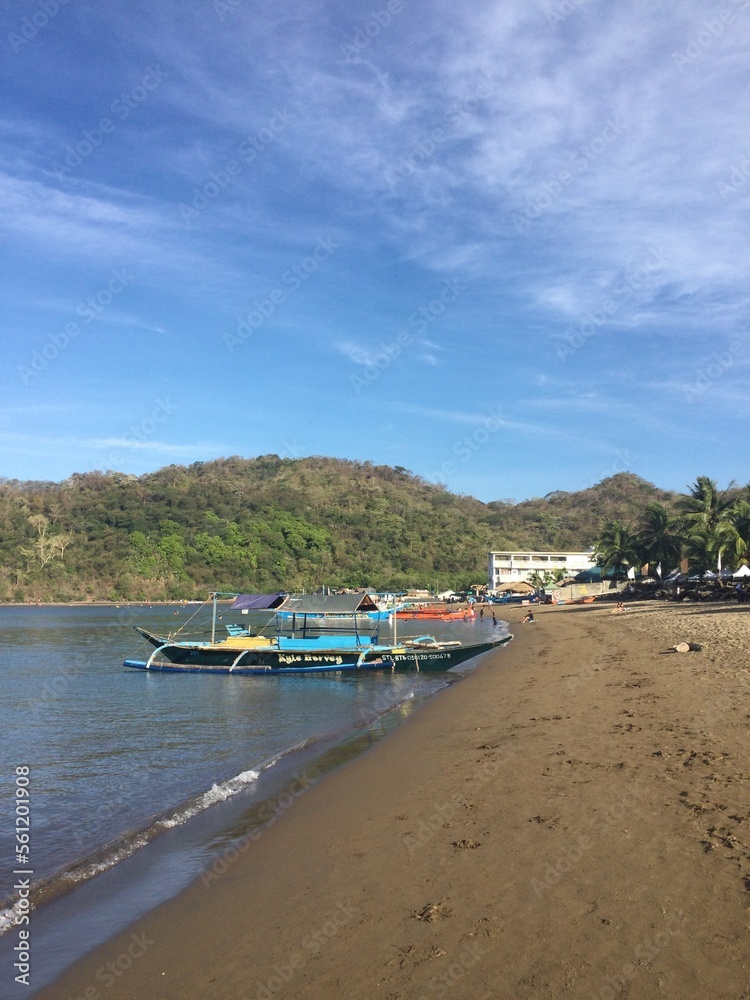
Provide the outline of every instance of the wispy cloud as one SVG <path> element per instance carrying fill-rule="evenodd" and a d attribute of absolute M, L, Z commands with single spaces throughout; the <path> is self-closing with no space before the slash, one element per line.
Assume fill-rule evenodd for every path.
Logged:
<path fill-rule="evenodd" d="M 8 371 L 46 349 L 114 265 L 133 269 L 128 293 L 97 320 L 96 336 L 51 361 L 44 378 L 9 387 L 8 407 L 23 408 L 43 386 L 50 404 L 73 398 L 80 387 L 107 387 L 111 413 L 70 420 L 54 443 L 42 434 L 4 443 L 49 457 L 64 448 L 83 457 L 112 447 L 155 464 L 200 448 L 206 419 L 238 421 L 238 446 L 277 448 L 302 420 L 309 424 L 311 449 L 345 454 L 361 447 L 362 431 L 351 419 L 379 407 L 448 429 L 482 427 L 484 398 L 501 407 L 493 446 L 544 476 L 572 455 L 625 450 L 647 456 L 658 468 L 657 443 L 693 462 L 687 442 L 716 435 L 722 412 L 730 422 L 745 417 L 740 356 L 675 420 L 688 385 L 700 388 L 711 353 L 744 338 L 750 316 L 748 210 L 750 206 L 750 145 L 743 94 L 750 43 L 750 8 L 745 0 L 729 0 L 713 13 L 700 1 L 565 4 L 569 14 L 557 22 L 546 0 L 496 0 L 474 5 L 406 0 L 389 20 L 359 0 L 344 8 L 302 0 L 241 2 L 222 20 L 210 4 L 114 2 L 80 16 L 70 5 L 46 35 L 23 48 L 23 87 L 11 87 L 0 124 L 0 238 L 10 262 L 3 275 Z M 201 389 L 180 412 L 180 441 L 122 443 L 154 370 Z M 55 171 L 54 162 L 106 118 L 124 94 L 134 107 L 74 170 Z M 217 352 L 223 334 L 252 312 L 264 317 L 231 367 Z M 292 294 L 295 273 L 320 238 L 332 238 L 340 250 Z M 420 312 L 449 280 L 462 283 L 457 301 L 419 325 Z M 381 450 L 418 470 L 420 459 L 403 426 Z M 340 392 L 353 379 L 363 386 L 361 408 Z M 158 88 L 143 84 L 148 67 L 163 67 Z M 309 404 L 326 395 L 326 421 Z M 109 337 L 123 363 L 113 373 Z M 186 222 L 182 206 L 202 205 Z M 562 358 L 558 346 L 578 345 Z"/>
<path fill-rule="evenodd" d="M 115 449 L 127 451 L 148 451 L 157 452 L 166 456 L 189 456 L 198 452 L 210 452 L 216 454 L 228 452 L 227 448 L 220 444 L 203 441 L 193 441 L 183 444 L 176 444 L 148 439 L 140 440 L 134 437 L 81 438 L 68 435 L 27 434 L 8 432 L 0 432 L 0 440 L 5 446 L 24 449 L 40 448 L 50 453 L 71 450 L 89 449 L 97 451 Z"/>
<path fill-rule="evenodd" d="M 147 451 L 167 456 L 179 456 L 186 457 L 207 451 L 221 453 L 221 447 L 200 442 L 195 442 L 179 445 L 153 440 L 139 440 L 125 437 L 115 438 L 89 439 L 76 442 L 77 445 L 99 451 L 115 449 L 125 451 Z"/>

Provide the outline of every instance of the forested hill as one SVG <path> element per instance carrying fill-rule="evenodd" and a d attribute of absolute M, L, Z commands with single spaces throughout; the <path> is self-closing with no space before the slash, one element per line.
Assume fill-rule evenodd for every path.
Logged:
<path fill-rule="evenodd" d="M 548 548 L 552 550 L 584 549 L 593 544 L 598 537 L 604 524 L 610 521 L 620 521 L 626 524 L 635 524 L 649 503 L 658 502 L 671 511 L 677 498 L 675 494 L 658 488 L 631 473 L 619 473 L 604 480 L 592 487 L 575 493 L 553 492 L 540 499 L 533 499 L 516 504 L 497 501 L 489 503 L 486 521 L 495 526 L 516 544 L 522 544 L 530 548 Z"/>
<path fill-rule="evenodd" d="M 670 496 L 631 474 L 619 474 L 581 493 L 557 494 L 517 504 L 501 502 L 486 504 L 430 483 L 404 469 L 326 458 L 284 459 L 271 455 L 253 459 L 229 458 L 183 467 L 174 465 L 140 477 L 113 472 L 76 474 L 60 484 L 0 480 L 0 600 L 151 600 L 203 596 L 212 589 L 260 591 L 338 586 L 458 588 L 485 581 L 487 549 L 508 547 L 585 548 L 593 544 L 607 519 L 632 520 L 650 500 L 668 501 Z"/>

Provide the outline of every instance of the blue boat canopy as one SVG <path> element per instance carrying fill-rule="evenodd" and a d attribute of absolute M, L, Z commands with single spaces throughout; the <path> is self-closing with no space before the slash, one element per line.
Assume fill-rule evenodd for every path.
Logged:
<path fill-rule="evenodd" d="M 275 609 L 281 606 L 287 598 L 285 594 L 276 593 L 276 594 L 239 594 L 231 606 L 230 610 L 258 610 Z"/>

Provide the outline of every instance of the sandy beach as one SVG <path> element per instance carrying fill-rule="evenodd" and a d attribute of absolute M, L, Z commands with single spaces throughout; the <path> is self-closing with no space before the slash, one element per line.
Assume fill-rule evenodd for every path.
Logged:
<path fill-rule="evenodd" d="M 297 797 L 270 830 L 230 851 L 190 888 L 96 950 L 38 995 L 46 1000 L 218 1000 L 321 997 L 402 1000 L 421 998 L 700 998 L 741 1000 L 750 996 L 747 932 L 750 885 L 750 756 L 750 606 L 678 605 L 644 602 L 615 615 L 608 604 L 538 609 L 535 623 L 521 624 L 525 608 L 504 609 L 516 637 L 509 647 L 487 657 L 472 675 L 434 698 L 375 748 Z M 670 648 L 682 640 L 701 644 L 702 650 L 679 655 Z"/>

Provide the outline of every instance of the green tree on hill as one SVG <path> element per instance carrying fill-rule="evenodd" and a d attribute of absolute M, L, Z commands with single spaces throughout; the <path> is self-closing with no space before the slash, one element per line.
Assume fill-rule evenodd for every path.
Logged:
<path fill-rule="evenodd" d="M 583 550 L 600 538 L 602 557 L 633 546 L 606 534 L 608 524 L 633 525 L 641 562 L 657 560 L 660 529 L 680 538 L 685 552 L 710 564 L 719 554 L 726 565 L 748 559 L 750 490 L 727 490 L 729 509 L 712 501 L 712 481 L 702 476 L 690 496 L 680 498 L 626 472 L 574 493 L 556 491 L 536 500 L 483 503 L 471 497 L 456 495 L 400 468 L 322 457 L 287 459 L 271 454 L 249 460 L 234 456 L 184 467 L 174 465 L 142 476 L 97 471 L 73 475 L 63 483 L 0 480 L 0 599 L 79 600 L 109 596 L 115 599 L 163 599 L 173 596 L 201 598 L 211 590 L 267 590 L 369 585 L 381 590 L 420 587 L 460 590 L 485 580 L 488 549 Z M 687 502 L 677 531 L 662 511 L 649 520 L 649 504 L 659 504 L 671 517 L 680 500 Z M 638 566 L 638 558 L 629 555 L 617 564 Z M 712 529 L 706 529 L 716 507 L 721 515 Z M 663 571 L 669 561 L 662 551 Z"/>

